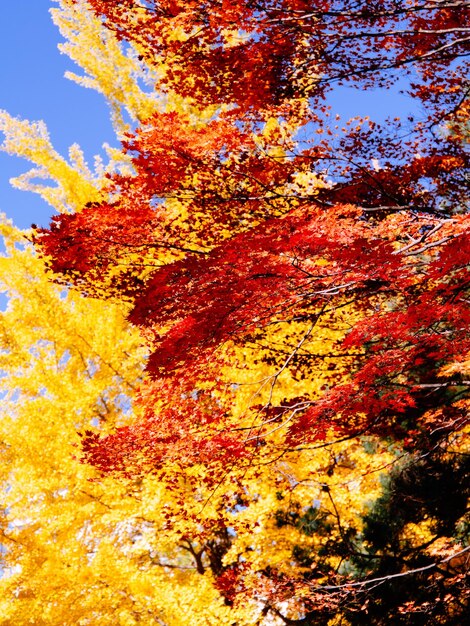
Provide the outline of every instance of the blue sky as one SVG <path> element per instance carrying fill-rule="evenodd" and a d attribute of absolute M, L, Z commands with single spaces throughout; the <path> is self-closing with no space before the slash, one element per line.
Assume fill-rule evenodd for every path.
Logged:
<path fill-rule="evenodd" d="M 88 160 L 92 161 L 93 154 L 101 153 L 103 142 L 116 143 L 109 119 L 108 108 L 102 96 L 92 90 L 83 88 L 64 78 L 64 72 L 76 68 L 73 62 L 58 51 L 57 46 L 61 38 L 49 15 L 49 9 L 56 4 L 50 0 L 9 0 L 2 4 L 2 19 L 0 23 L 0 109 L 7 110 L 11 115 L 32 120 L 44 120 L 48 127 L 54 147 L 62 154 L 66 154 L 69 146 L 76 142 L 81 145 Z M 54 210 L 35 194 L 12 189 L 8 179 L 29 169 L 28 162 L 0 153 L 0 210 L 8 215 L 20 227 L 28 229 L 33 222 L 46 226 Z"/>

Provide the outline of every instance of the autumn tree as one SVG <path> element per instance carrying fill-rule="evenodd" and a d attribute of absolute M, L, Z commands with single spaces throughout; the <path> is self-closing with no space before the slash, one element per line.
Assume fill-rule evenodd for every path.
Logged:
<path fill-rule="evenodd" d="M 124 306 L 150 352 L 131 418 L 106 430 L 90 427 L 81 430 L 81 453 L 103 482 L 158 481 L 173 495 L 159 522 L 227 613 L 209 614 L 235 623 L 324 624 L 460 624 L 466 609 L 468 470 L 466 451 L 469 363 L 467 157 L 468 107 L 465 61 L 469 18 L 464 2 L 312 2 L 308 1 L 150 2 L 63 1 L 55 18 L 69 37 L 67 51 L 84 64 L 88 78 L 110 101 L 123 152 L 112 155 L 114 165 L 93 178 L 79 197 L 63 181 L 70 172 L 49 145 L 23 152 L 58 183 L 65 212 L 53 218 L 50 228 L 35 228 L 32 239 L 60 285 Z M 386 90 L 400 78 L 427 113 L 379 123 L 369 118 L 341 123 L 330 115 L 327 97 L 337 84 Z M 6 148 L 16 152 L 17 129 L 33 128 L 5 117 Z M 85 55 L 81 32 L 91 39 L 98 56 Z M 114 61 L 119 70 L 113 83 L 103 70 Z M 187 566 L 164 556 L 167 569 Z M 154 85 L 154 92 L 141 91 L 143 77 Z M 170 612 L 161 617 L 164 623 L 180 623 Z"/>

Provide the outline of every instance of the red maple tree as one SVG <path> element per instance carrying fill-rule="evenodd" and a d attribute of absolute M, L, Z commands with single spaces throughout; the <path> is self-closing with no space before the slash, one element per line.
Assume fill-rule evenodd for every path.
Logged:
<path fill-rule="evenodd" d="M 52 269 L 86 289 L 96 290 L 109 268 L 132 254 L 129 267 L 105 285 L 107 290 L 134 301 L 131 322 L 149 330 L 152 348 L 147 371 L 156 378 L 183 374 L 190 388 L 218 347 L 228 340 L 242 342 L 256 329 L 266 327 L 282 313 L 292 319 L 315 317 L 324 302 L 353 298 L 363 318 L 344 341 L 343 350 L 367 348 L 367 357 L 354 365 L 348 386 L 335 388 L 318 401 L 305 402 L 304 411 L 289 429 L 289 447 L 299 445 L 337 421 L 340 432 L 389 432 L 406 438 L 409 425 L 402 432 L 394 426 L 393 414 L 421 414 L 440 398 L 451 405 L 452 390 L 460 398 L 463 389 L 457 380 L 443 380 L 439 372 L 465 355 L 468 347 L 466 294 L 469 248 L 464 184 L 468 161 L 462 134 L 468 108 L 460 65 L 465 55 L 465 4 L 457 2 L 375 3 L 373 8 L 350 2 L 316 2 L 285 0 L 277 2 L 149 2 L 137 15 L 132 0 L 113 3 L 90 0 L 90 5 L 119 36 L 138 43 L 148 61 L 161 54 L 169 66 L 159 88 L 170 88 L 200 104 L 229 103 L 233 106 L 205 125 L 194 127 L 183 113 L 158 113 L 141 125 L 123 146 L 132 158 L 134 176 L 115 175 L 110 181 L 113 203 L 95 203 L 76 214 L 55 217 L 50 228 L 37 231 L 36 242 L 52 259 Z M 402 68 L 418 77 L 409 90 L 429 106 L 427 119 L 409 120 L 406 138 L 396 118 L 381 125 L 361 119 L 322 137 L 326 90 L 349 81 L 360 86 L 389 86 Z M 261 121 L 277 115 L 292 116 L 308 132 L 320 131 L 320 139 L 303 144 L 282 132 L 255 137 Z M 292 191 L 295 174 L 314 170 L 328 178 L 328 183 L 314 193 Z M 183 222 L 167 211 L 164 200 L 177 197 L 185 206 L 187 218 Z M 227 33 L 236 27 L 242 34 L 234 45 Z M 181 41 L 172 35 L 177 26 L 186 34 Z M 155 265 L 142 276 L 138 264 L 147 265 Z M 273 149 L 283 149 L 282 158 L 273 157 Z"/>

